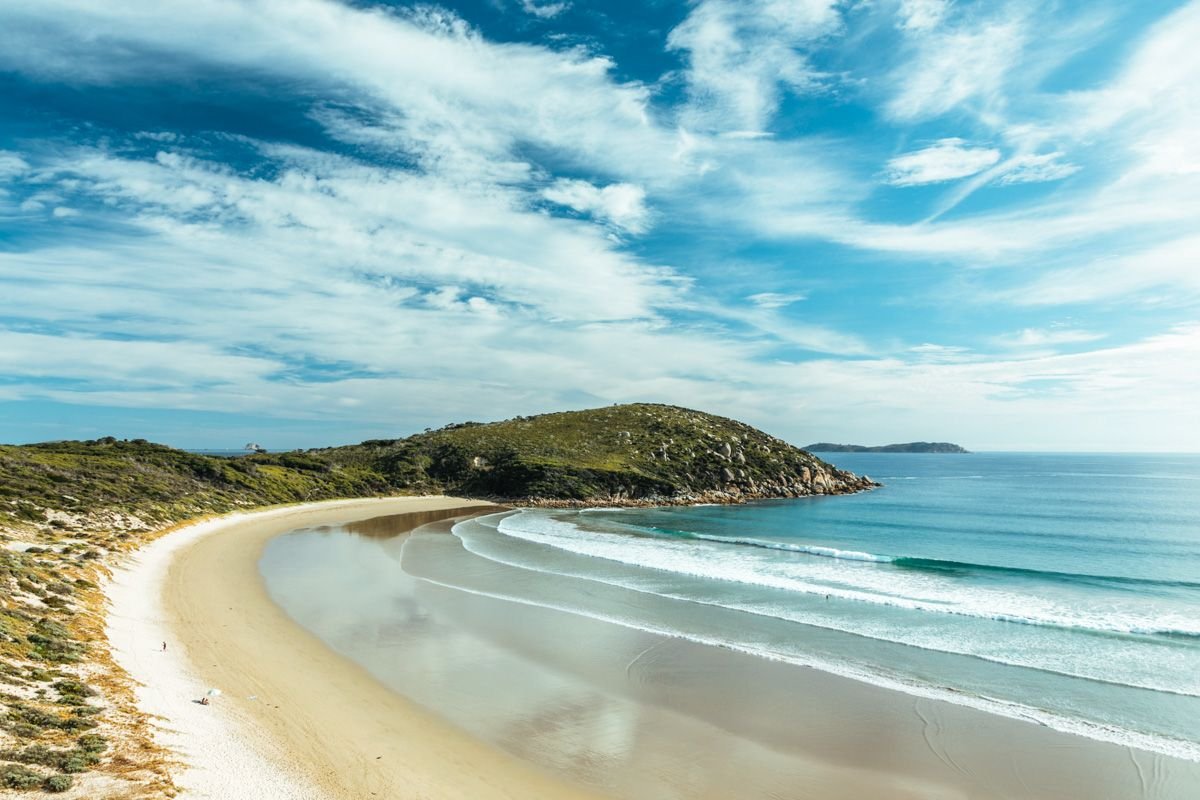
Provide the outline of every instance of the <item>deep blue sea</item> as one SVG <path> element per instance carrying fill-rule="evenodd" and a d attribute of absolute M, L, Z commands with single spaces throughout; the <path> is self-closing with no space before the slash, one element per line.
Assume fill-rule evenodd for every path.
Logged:
<path fill-rule="evenodd" d="M 879 490 L 854 496 L 766 502 L 734 507 L 707 506 L 572 512 L 535 510 L 483 518 L 454 528 L 462 547 L 477 558 L 563 580 L 578 580 L 582 591 L 547 593 L 546 602 L 562 610 L 839 673 L 922 696 L 936 697 L 1147 750 L 1200 760 L 1200 455 L 978 454 L 966 455 L 830 454 L 836 465 L 884 482 Z M 637 591 L 645 602 L 612 599 L 605 586 Z M 538 602 L 539 587 L 519 588 L 525 602 Z"/>

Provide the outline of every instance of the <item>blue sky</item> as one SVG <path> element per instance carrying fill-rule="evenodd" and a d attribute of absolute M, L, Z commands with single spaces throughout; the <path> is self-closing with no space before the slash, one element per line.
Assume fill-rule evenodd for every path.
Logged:
<path fill-rule="evenodd" d="M 311 0 L 9 1 L 0 7 L 0 442 L 139 435 L 181 446 L 309 446 L 404 434 L 429 426 L 639 400 L 676 403 L 741 418 L 795 442 L 951 440 L 979 449 L 1200 451 L 1200 16 L 1200 2 L 966 2 L 962 0 L 709 0 L 628 4 L 499 0 L 439 5 Z"/>

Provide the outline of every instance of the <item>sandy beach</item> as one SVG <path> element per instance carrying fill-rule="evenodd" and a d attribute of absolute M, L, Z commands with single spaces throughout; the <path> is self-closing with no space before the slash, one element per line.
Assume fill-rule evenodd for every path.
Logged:
<path fill-rule="evenodd" d="M 108 629 L 116 660 L 139 684 L 138 705 L 158 720 L 156 738 L 181 760 L 173 774 L 185 797 L 234 798 L 362 798 L 370 797 L 509 798 L 590 796 L 472 738 L 382 686 L 358 666 L 335 653 L 285 615 L 267 596 L 256 567 L 260 552 L 271 537 L 299 527 L 354 521 L 383 515 L 437 511 L 486 505 L 452 498 L 425 497 L 317 503 L 218 518 L 176 530 L 143 549 L 113 579 L 108 590 L 112 605 Z M 212 687 L 222 692 L 207 707 L 197 702 Z"/>
<path fill-rule="evenodd" d="M 172 775 L 186 798 L 540 798 L 657 797 L 922 798 L 1189 797 L 1198 771 L 1188 764 L 948 703 L 915 697 L 841 677 L 531 605 L 497 600 L 518 578 L 496 567 L 474 574 L 446 518 L 484 510 L 485 503 L 435 497 L 318 503 L 222 517 L 173 531 L 142 550 L 112 581 L 109 632 L 117 661 L 139 682 L 138 705 L 157 720 L 156 738 L 179 758 Z M 401 624 L 389 596 L 410 598 L 415 588 L 423 614 Z M 394 589 L 405 539 L 405 565 L 428 579 Z M 278 558 L 303 567 L 295 583 L 279 582 Z M 329 628 L 288 614 L 304 608 L 339 621 Z M 542 575 L 531 590 L 570 595 L 552 576 Z M 221 692 L 208 706 L 196 702 L 212 688 Z M 472 583 L 468 593 L 446 588 L 459 579 Z M 262 572 L 275 559 L 275 585 Z"/>

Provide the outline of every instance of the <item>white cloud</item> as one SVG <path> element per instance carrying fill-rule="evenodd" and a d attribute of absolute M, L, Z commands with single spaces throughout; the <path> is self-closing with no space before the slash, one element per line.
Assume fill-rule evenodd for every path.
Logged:
<path fill-rule="evenodd" d="M 775 309 L 785 307 L 794 303 L 805 300 L 807 296 L 803 293 L 793 293 L 763 292 L 747 296 L 747 299 L 760 308 L 771 309 Z"/>
<path fill-rule="evenodd" d="M 619 183 L 598 187 L 584 180 L 572 179 L 559 179 L 542 191 L 542 195 L 551 202 L 566 206 L 633 233 L 641 233 L 646 229 L 649 219 L 649 213 L 645 205 L 645 192 L 641 187 L 626 183 Z"/>
<path fill-rule="evenodd" d="M 552 149 L 561 160 L 586 163 L 590 168 L 617 175 L 655 175 L 678 168 L 670 156 L 676 145 L 676 132 L 659 126 L 650 114 L 648 88 L 636 82 L 618 83 L 611 78 L 612 61 L 575 49 L 556 51 L 529 44 L 487 42 L 453 14 L 428 7 L 405 13 L 356 8 L 327 0 L 262 0 L 254 4 L 169 1 L 150 3 L 96 3 L 85 0 L 47 0 L 33 5 L 0 7 L 0 66 L 42 76 L 64 77 L 76 83 L 107 83 L 218 64 L 251 74 L 279 75 L 319 96 L 338 97 L 375 122 L 378 145 L 418 158 L 424 167 L 470 180 L 480 166 L 510 163 L 521 143 Z M 431 64 L 453 65 L 452 69 L 430 69 Z"/>
<path fill-rule="evenodd" d="M 914 356 L 917 362 L 926 363 L 948 363 L 978 360 L 967 347 L 955 345 L 946 345 L 926 342 L 908 349 L 908 352 Z"/>
<path fill-rule="evenodd" d="M 1084 259 L 1081 265 L 1048 270 L 1039 277 L 1015 289 L 1002 293 L 1001 298 L 1020 305 L 1063 305 L 1089 303 L 1118 299 L 1126 304 L 1140 297 L 1151 302 L 1176 302 L 1200 296 L 1200 236 L 1186 236 L 1121 256 Z"/>
<path fill-rule="evenodd" d="M 934 31 L 921 30 L 915 41 L 915 52 L 895 73 L 895 94 L 885 107 L 895 120 L 911 121 L 935 117 L 955 109 L 968 101 L 975 101 L 985 108 L 994 102 L 1005 85 L 1005 79 L 1020 57 L 1027 35 L 1024 20 L 1017 18 L 996 18 L 979 23 L 971 27 L 941 28 Z"/>
<path fill-rule="evenodd" d="M 1073 93 L 1067 97 L 1068 105 L 1057 127 L 1085 134 L 1107 129 L 1124 120 L 1149 117 L 1156 120 L 1182 112 L 1179 124 L 1191 123 L 1199 113 L 1193 105 L 1197 95 L 1195 79 L 1200 73 L 1200 53 L 1194 44 L 1200 29 L 1200 3 L 1192 1 L 1185 4 L 1153 25 L 1114 79 L 1098 89 Z"/>
<path fill-rule="evenodd" d="M 467 187 L 440 177 L 360 164 L 350 160 L 295 148 L 262 148 L 278 173 L 274 181 L 240 177 L 221 165 L 163 152 L 152 162 L 119 158 L 99 150 L 74 150 L 46 172 L 74 182 L 78 192 L 118 210 L 127 219 L 166 239 L 184 237 L 175 246 L 230 248 L 214 254 L 216 263 L 254 263 L 254 252 L 288 253 L 315 272 L 355 270 L 405 282 L 489 287 L 504 302 L 553 309 L 555 314 L 591 318 L 630 318 L 652 314 L 654 306 L 671 301 L 677 276 L 667 270 L 644 266 L 619 252 L 600 229 L 579 221 L 560 220 L 529 211 L 523 191 L 492 186 Z M 231 231 L 257 242 L 252 245 L 218 238 L 212 229 Z"/>
<path fill-rule="evenodd" d="M 950 4 L 949 0 L 901 0 L 897 11 L 899 20 L 899 26 L 903 29 L 911 31 L 926 31 L 937 27 L 949 11 Z"/>
<path fill-rule="evenodd" d="M 967 146 L 961 138 L 945 138 L 929 147 L 893 158 L 887 164 L 886 178 L 889 184 L 900 186 L 909 186 L 953 180 L 975 174 L 997 163 L 1001 156 L 1000 151 L 991 148 Z"/>
<path fill-rule="evenodd" d="M 1080 166 L 1062 161 L 1063 152 L 1054 152 L 1045 154 L 1017 156 L 1006 162 L 995 182 L 1001 185 L 1008 185 L 1024 183 L 1046 182 L 1060 180 L 1078 172 Z"/>
<path fill-rule="evenodd" d="M 184 140 L 179 134 L 169 131 L 141 131 L 134 134 L 134 138 L 165 143 L 172 143 Z"/>
<path fill-rule="evenodd" d="M 1063 327 L 1053 327 L 1049 328 L 1026 328 L 1011 334 L 997 337 L 996 342 L 1002 346 L 1018 348 L 1041 347 L 1063 344 L 1076 344 L 1094 341 L 1105 338 L 1105 334 Z"/>
<path fill-rule="evenodd" d="M 29 165 L 21 156 L 16 153 L 0 150 L 0 180 L 7 180 L 25 173 L 29 169 Z"/>
<path fill-rule="evenodd" d="M 527 13 L 542 19 L 549 19 L 557 16 L 569 8 L 571 4 L 570 2 L 538 2 L 538 0 L 521 0 L 522 9 Z"/>
<path fill-rule="evenodd" d="M 1200 174 L 1200 138 L 1195 135 L 1196 129 L 1189 126 L 1173 126 L 1169 129 L 1153 131 L 1133 142 L 1132 148 L 1140 160 L 1136 171 L 1141 176 L 1188 176 Z"/>
<path fill-rule="evenodd" d="M 668 34 L 668 48 L 687 52 L 688 68 L 686 74 L 691 102 L 684 122 L 701 130 L 761 132 L 777 108 L 782 87 L 799 92 L 817 87 L 825 77 L 813 69 L 801 49 L 839 29 L 838 0 L 701 0 L 681 24 Z"/>

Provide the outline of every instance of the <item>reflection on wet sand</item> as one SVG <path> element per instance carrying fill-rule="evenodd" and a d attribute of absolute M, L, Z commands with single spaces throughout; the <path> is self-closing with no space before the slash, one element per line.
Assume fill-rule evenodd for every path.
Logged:
<path fill-rule="evenodd" d="M 263 557 L 262 570 L 273 597 L 297 620 L 395 690 L 442 715 L 475 736 L 555 773 L 620 798 L 1013 798 L 1190 798 L 1200 779 L 1197 765 L 1065 735 L 1042 727 L 851 681 L 834 675 L 639 630 L 532 604 L 552 583 L 544 576 L 482 559 L 463 550 L 445 518 L 432 521 L 403 517 L 349 525 L 345 530 L 302 531 L 274 540 Z M 585 607 L 592 589 L 585 580 L 550 588 L 571 605 Z M 629 607 L 654 602 L 654 596 L 629 592 Z"/>
<path fill-rule="evenodd" d="M 391 539 L 423 526 L 440 521 L 461 518 L 463 514 L 463 509 L 443 509 L 382 516 L 350 523 L 343 526 L 338 526 L 337 530 L 371 538 Z M 488 514 L 507 510 L 502 506 L 479 506 L 477 514 Z M 448 532 L 448 525 L 437 529 Z"/>

